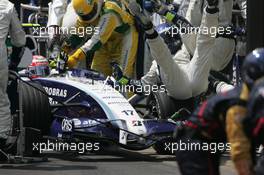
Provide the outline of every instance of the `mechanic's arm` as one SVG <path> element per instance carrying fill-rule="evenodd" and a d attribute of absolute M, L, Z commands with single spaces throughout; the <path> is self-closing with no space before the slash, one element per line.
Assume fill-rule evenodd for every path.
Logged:
<path fill-rule="evenodd" d="M 241 11 L 241 14 L 244 20 L 248 19 L 247 18 L 247 0 L 238 0 L 238 4 Z"/>
<path fill-rule="evenodd" d="M 25 33 L 23 29 L 22 28 L 21 22 L 19 21 L 17 13 L 15 9 L 16 8 L 13 8 L 11 14 L 12 14 L 11 17 L 9 33 L 10 34 L 11 42 L 13 47 L 11 56 L 11 60 L 9 65 L 9 69 L 12 70 L 16 70 L 17 67 L 22 57 L 24 51 L 24 47 L 26 42 Z"/>
<path fill-rule="evenodd" d="M 239 175 L 252 175 L 253 173 L 252 168 L 253 162 L 252 164 L 251 153 L 251 143 L 247 136 L 245 135 L 242 124 L 242 120 L 246 117 L 247 112 L 246 107 L 236 105 L 236 106 L 231 107 L 227 112 L 226 117 L 226 130 L 228 142 L 230 142 L 231 146 L 231 156 Z"/>
<path fill-rule="evenodd" d="M 90 39 L 80 48 L 73 54 L 69 57 L 68 62 L 67 64 L 69 68 L 72 68 L 76 66 L 78 62 L 86 58 L 86 56 L 90 55 L 100 48 L 101 46 L 107 42 L 116 28 L 116 27 L 120 25 L 119 19 L 118 18 L 115 14 L 111 13 L 107 13 L 100 17 L 100 20 L 98 26 L 97 26 L 99 31 L 95 31 L 91 39 Z"/>
<path fill-rule="evenodd" d="M 66 12 L 68 1 L 69 0 L 54 0 L 50 3 L 49 4 L 49 10 L 48 23 L 48 27 L 52 27 L 50 28 L 54 30 L 51 30 L 50 38 L 53 38 L 53 36 L 61 24 L 64 16 Z"/>
<path fill-rule="evenodd" d="M 180 32 L 182 40 L 182 41 L 186 47 L 186 48 L 191 55 L 193 55 L 196 47 L 196 38 L 197 36 L 194 31 L 192 32 L 194 29 L 191 23 L 185 18 L 177 14 L 176 12 L 172 11 L 167 11 L 164 15 L 167 21 L 171 22 L 172 23 L 180 30 L 181 30 Z"/>
<path fill-rule="evenodd" d="M 157 85 L 158 83 L 158 73 L 157 75 L 158 68 L 157 63 L 154 59 L 154 61 L 152 61 L 152 64 L 149 70 L 141 79 L 142 84 L 145 85 Z"/>

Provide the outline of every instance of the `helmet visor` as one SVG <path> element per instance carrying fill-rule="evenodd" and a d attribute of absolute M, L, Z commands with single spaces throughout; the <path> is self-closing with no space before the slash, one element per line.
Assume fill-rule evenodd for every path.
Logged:
<path fill-rule="evenodd" d="M 98 7 L 97 3 L 95 3 L 93 8 L 91 12 L 89 14 L 83 15 L 79 15 L 81 19 L 81 20 L 85 21 L 89 21 L 93 19 L 97 14 L 97 11 Z"/>

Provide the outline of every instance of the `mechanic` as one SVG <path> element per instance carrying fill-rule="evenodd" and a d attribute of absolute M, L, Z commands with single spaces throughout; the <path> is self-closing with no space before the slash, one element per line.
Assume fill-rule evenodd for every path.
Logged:
<path fill-rule="evenodd" d="M 124 74 L 129 77 L 133 76 L 134 69 L 138 44 L 138 33 L 135 26 L 134 22 L 134 18 L 125 10 L 125 4 L 123 0 L 119 2 L 110 0 L 103 2 L 103 0 L 96 0 L 89 2 L 82 0 L 73 0 L 73 6 L 75 10 L 79 17 L 77 23 L 78 26 L 83 26 L 85 27 L 90 25 L 98 27 L 99 31 L 94 33 L 92 37 L 82 46 L 75 52 L 71 55 L 70 55 L 67 63 L 69 68 L 75 67 L 79 60 L 83 60 L 87 57 L 94 53 L 94 55 L 91 67 L 93 69 L 103 73 L 106 75 L 111 75 L 112 71 L 110 64 L 113 60 L 121 64 L 124 70 Z"/>
<path fill-rule="evenodd" d="M 253 149 L 250 153 L 252 159 L 254 163 L 256 163 L 255 170 L 255 174 L 258 175 L 263 175 L 264 163 L 264 154 L 263 150 L 264 140 L 264 92 L 264 78 L 261 78 L 261 79 L 257 81 L 251 91 L 248 104 L 247 106 L 248 112 L 248 114 L 245 119 L 242 123 L 244 127 L 246 133 L 251 142 L 251 147 L 254 148 L 258 147 L 262 144 L 262 151 L 256 162 L 256 156 L 256 155 Z"/>
<path fill-rule="evenodd" d="M 166 76 L 164 83 L 167 89 L 169 89 L 170 95 L 175 98 L 180 100 L 184 100 L 190 98 L 195 97 L 206 91 L 208 84 L 208 78 L 209 72 L 211 68 L 211 62 L 213 57 L 215 38 L 212 33 L 204 34 L 198 34 L 196 42 L 198 43 L 192 58 L 190 62 L 190 56 L 186 50 L 182 52 L 180 51 L 172 58 L 171 54 L 161 38 L 158 36 L 157 32 L 153 29 L 152 24 L 148 17 L 141 13 L 138 5 L 134 3 L 134 6 L 131 2 L 131 8 L 130 6 L 131 13 L 135 15 L 140 21 L 142 26 L 145 30 L 148 43 L 153 57 L 157 62 Z M 218 1 L 213 1 L 208 1 L 209 6 L 206 8 L 205 15 L 203 15 L 203 21 L 200 27 L 202 29 L 206 28 L 209 29 L 212 27 L 216 28 L 218 24 Z M 180 21 L 186 22 L 184 25 L 191 25 L 184 20 L 181 20 L 181 16 Z M 184 46 L 182 50 L 186 49 Z M 211 12 L 212 14 L 208 13 Z"/>
<path fill-rule="evenodd" d="M 200 108 L 195 111 L 188 119 L 186 127 L 177 131 L 177 139 L 181 140 L 181 142 L 192 144 L 201 145 L 205 144 L 209 145 L 211 144 L 222 145 L 220 151 L 220 146 L 215 147 L 216 149 L 213 154 L 210 149 L 204 150 L 200 149 L 198 150 L 193 149 L 177 151 L 176 154 L 177 161 L 179 165 L 181 173 L 185 175 L 192 174 L 200 175 L 201 174 L 219 174 L 220 156 L 222 151 L 224 151 L 224 147 L 229 143 L 231 148 L 231 156 L 239 175 L 248 175 L 253 174 L 253 168 L 254 162 L 251 155 L 251 151 L 256 147 L 252 147 L 250 139 L 246 134 L 243 128 L 243 122 L 247 115 L 247 105 L 250 93 L 255 82 L 262 78 L 264 74 L 264 48 L 256 49 L 247 56 L 243 65 L 243 69 L 242 71 L 244 83 L 240 86 L 226 93 L 220 94 L 213 97 L 203 103 Z"/>
<path fill-rule="evenodd" d="M 226 34 L 230 32 L 229 31 L 231 26 L 233 4 L 234 4 L 233 0 L 222 0 L 224 1 L 220 1 L 219 8 L 220 8 L 219 21 L 219 27 L 226 29 L 226 30 L 225 34 L 218 34 L 216 41 L 214 46 L 215 46 L 213 54 L 214 61 L 212 61 L 212 70 L 219 71 L 223 70 L 228 64 L 232 58 L 235 46 L 235 41 L 233 36 Z M 202 10 L 206 3 L 202 0 L 190 0 L 189 6 L 186 14 L 186 18 L 192 25 L 196 27 L 200 26 L 201 21 L 202 17 Z M 191 37 L 187 35 L 188 38 L 185 39 L 185 45 L 187 49 L 191 55 L 194 53 L 195 47 L 196 41 L 195 43 L 196 37 L 191 36 Z M 243 17 L 246 17 L 246 0 L 239 0 L 238 5 L 240 6 L 241 12 Z M 184 37 L 186 36 L 181 36 Z"/>
<path fill-rule="evenodd" d="M 232 58 L 234 50 L 235 44 L 234 36 L 232 31 L 229 35 L 228 33 L 231 25 L 232 13 L 233 1 L 230 0 L 220 1 L 219 8 L 220 8 L 219 21 L 219 28 L 227 29 L 224 34 L 218 33 L 215 42 L 213 54 L 213 61 L 211 61 L 212 65 L 211 70 L 218 71 L 223 71 L 228 65 L 228 64 Z M 187 26 L 190 27 L 197 27 L 201 24 L 202 14 L 202 10 L 206 3 L 206 2 L 202 1 L 192 0 L 189 2 L 189 6 L 187 11 L 186 18 L 187 22 L 181 22 L 186 19 L 183 18 L 172 11 L 168 11 L 169 7 L 165 4 L 160 4 L 159 8 L 156 12 L 166 17 L 168 21 L 173 22 L 178 28 Z M 187 34 L 187 35 L 183 32 L 181 35 L 183 43 L 184 43 L 183 48 L 178 54 L 180 55 L 178 57 L 182 63 L 186 50 L 192 56 L 196 47 L 196 41 L 197 35 L 191 35 Z M 222 81 L 217 83 L 217 85 L 215 88 L 217 93 L 224 92 L 233 88 L 233 85 L 226 83 Z M 246 0 L 240 0 L 237 2 L 240 7 L 242 15 L 246 20 Z M 182 7 L 180 7 L 180 12 L 182 15 Z M 186 56 L 186 62 L 188 62 L 188 58 Z M 186 0 L 182 3 L 185 4 Z M 190 24 L 186 23 L 190 21 Z M 172 31 L 172 36 L 174 33 Z M 158 6 L 156 2 L 156 6 Z"/>
<path fill-rule="evenodd" d="M 10 1 L 6 0 L 1 0 L 0 3 L 0 77 L 1 81 L 0 82 L 0 145 L 0 149 L 4 148 L 9 133 L 11 128 L 11 122 L 10 105 L 8 97 L 6 91 L 8 80 L 8 68 L 11 70 L 16 70 L 22 56 L 23 51 L 23 47 L 26 41 L 25 34 L 23 30 L 20 22 L 17 15 L 14 5 Z M 5 42 L 9 33 L 13 47 L 13 51 L 11 55 L 9 66 L 8 67 L 7 55 L 7 51 Z"/>
<path fill-rule="evenodd" d="M 59 27 L 62 26 L 67 27 L 71 27 L 75 26 L 76 22 L 78 17 L 73 8 L 72 3 L 70 0 L 53 0 L 53 1 L 49 3 L 49 16 L 48 20 L 49 34 L 50 40 L 55 39 L 56 39 L 57 35 L 61 32 Z"/>
<path fill-rule="evenodd" d="M 225 68 L 232 58 L 234 50 L 235 44 L 234 37 L 230 34 L 232 14 L 233 0 L 225 0 L 220 2 L 219 7 L 220 8 L 219 21 L 219 27 L 217 27 L 222 29 L 220 30 L 225 30 L 225 32 L 221 31 L 222 34 L 218 33 L 213 54 L 214 61 L 212 63 L 212 70 L 219 71 Z M 192 27 L 198 27 L 201 25 L 202 13 L 206 3 L 204 0 L 192 0 L 186 3 L 190 4 L 186 13 L 186 19 Z M 176 12 L 169 10 L 171 7 L 163 3 L 157 3 L 155 0 L 155 4 L 153 1 L 153 8 L 159 8 L 155 10 L 158 14 L 166 17 L 167 20 L 172 22 L 177 25 L 179 20 L 180 16 L 178 16 Z M 185 45 L 183 51 L 187 50 L 190 55 L 193 55 L 194 51 L 196 47 L 196 41 L 197 35 L 191 35 L 187 34 L 187 35 L 183 32 L 181 36 Z M 240 0 L 238 3 L 242 11 L 242 15 L 246 17 L 246 0 Z M 181 11 L 183 10 L 180 6 L 179 14 L 185 14 Z M 181 28 L 185 27 L 182 23 L 179 27 Z M 185 1 L 182 3 L 185 4 Z"/>
<path fill-rule="evenodd" d="M 53 1 L 49 3 L 49 11 L 48 22 L 47 27 L 48 25 L 49 42 L 48 47 L 49 45 L 49 58 L 50 66 L 53 68 L 61 69 L 60 60 L 58 60 L 63 43 L 69 40 L 70 40 L 70 30 L 74 30 L 78 16 L 75 12 L 73 8 L 72 3 L 70 0 L 53 0 Z M 83 61 L 77 66 L 80 68 L 87 68 L 87 65 L 85 61 Z M 79 38 L 78 41 L 80 40 Z"/>

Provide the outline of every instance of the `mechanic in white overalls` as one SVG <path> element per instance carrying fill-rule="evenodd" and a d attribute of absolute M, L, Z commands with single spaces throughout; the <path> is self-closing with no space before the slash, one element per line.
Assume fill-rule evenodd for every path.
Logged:
<path fill-rule="evenodd" d="M 11 122 L 10 105 L 8 97 L 6 92 L 8 80 L 8 68 L 14 70 L 15 70 L 20 60 L 15 59 L 18 58 L 22 51 L 26 41 L 25 34 L 23 30 L 16 11 L 13 4 L 7 0 L 1 0 L 0 3 L 0 145 L 4 145 L 10 131 L 11 127 Z M 7 50 L 5 42 L 9 33 L 12 45 L 16 47 L 16 48 L 12 50 L 18 53 L 12 57 L 8 66 L 7 57 Z"/>
<path fill-rule="evenodd" d="M 212 70 L 219 71 L 224 69 L 232 58 L 235 44 L 234 39 L 219 36 L 215 41 L 213 55 L 213 59 L 211 67 Z M 179 62 L 181 64 L 185 64 L 183 63 L 189 64 L 191 56 L 189 55 L 193 55 L 196 47 L 196 41 L 197 35 L 182 35 L 182 37 L 184 44 L 183 48 L 179 52 L 177 56 L 175 54 L 174 60 Z M 193 25 L 191 26 L 199 27 L 201 23 L 202 15 L 204 7 L 206 3 L 204 0 L 190 0 L 189 5 L 186 16 L 187 20 Z M 232 14 L 233 0 L 226 0 L 220 1 L 219 8 L 220 8 L 219 21 L 219 26 L 226 27 L 231 25 Z M 234 87 L 223 82 L 222 82 L 217 85 L 216 90 L 217 92 L 221 92 L 229 90 Z M 242 11 L 242 15 L 245 19 L 246 15 L 246 0 L 239 0 L 238 3 Z M 208 72 L 209 64 L 205 64 L 207 68 L 198 70 L 198 71 L 202 72 L 204 79 L 200 84 L 206 85 L 206 79 Z M 155 72 L 153 68 L 157 66 L 154 64 L 147 75 L 142 79 L 147 81 L 147 82 L 151 82 L 151 78 L 149 81 L 148 77 L 153 77 L 154 72 Z M 153 74 L 150 73 L 153 72 Z"/>
<path fill-rule="evenodd" d="M 234 39 L 221 36 L 218 36 L 215 42 L 213 56 L 212 66 L 212 70 L 219 71 L 224 69 L 230 61 L 232 58 L 234 51 L 235 45 L 235 41 Z M 189 6 L 186 15 L 186 19 L 195 27 L 199 27 L 201 24 L 202 17 L 203 13 L 202 10 L 206 4 L 205 0 L 190 0 Z M 232 22 L 231 23 L 232 17 L 232 11 L 234 3 L 234 1 L 232 0 L 220 0 L 219 3 L 219 23 L 218 25 L 222 27 L 226 27 L 231 26 Z M 190 35 L 182 35 L 184 41 L 185 39 L 185 45 L 190 54 L 193 55 L 194 52 L 196 47 L 196 36 Z M 242 15 L 245 20 L 246 16 L 246 0 L 240 0 L 237 2 L 241 10 Z"/>
<path fill-rule="evenodd" d="M 49 15 L 48 19 L 49 35 L 49 39 L 51 43 L 53 39 L 54 40 L 58 40 L 59 36 L 60 38 L 60 33 L 66 34 L 66 35 L 70 33 L 69 31 L 67 34 L 67 28 L 69 29 L 76 26 L 76 22 L 78 18 L 78 16 L 74 10 L 73 8 L 72 1 L 70 0 L 53 0 L 53 1 L 49 3 Z M 78 64 L 78 68 L 87 68 L 86 63 L 85 61 L 81 61 L 79 65 Z"/>
<path fill-rule="evenodd" d="M 75 26 L 77 19 L 77 15 L 74 10 L 72 6 L 71 0 L 54 0 L 50 3 L 49 4 L 49 10 L 48 27 L 54 28 L 58 28 L 62 26 L 69 27 Z M 50 29 L 49 36 L 51 40 L 54 36 L 56 29 L 55 31 L 51 30 Z"/>
<path fill-rule="evenodd" d="M 150 20 L 146 19 L 146 16 L 136 10 L 133 11 L 133 6 L 131 11 L 140 19 L 143 26 L 146 31 L 147 39 L 153 58 L 157 61 L 157 63 L 161 68 L 164 75 L 163 82 L 169 91 L 169 95 L 179 100 L 183 100 L 195 97 L 206 91 L 208 86 L 208 80 L 209 72 L 211 68 L 211 62 L 213 58 L 214 46 L 216 40 L 212 33 L 204 34 L 198 34 L 195 47 L 192 58 L 185 47 L 180 51 L 173 57 L 170 52 L 168 48 L 162 39 L 158 35 L 156 31 L 152 27 Z M 207 0 L 209 5 L 206 9 L 203 14 L 203 18 L 201 24 L 201 28 L 205 28 L 218 27 L 218 20 L 219 16 L 218 9 L 218 2 L 214 0 Z M 230 57 L 230 54 L 224 55 L 222 54 L 223 57 Z M 226 8 L 222 8 L 222 10 Z"/>

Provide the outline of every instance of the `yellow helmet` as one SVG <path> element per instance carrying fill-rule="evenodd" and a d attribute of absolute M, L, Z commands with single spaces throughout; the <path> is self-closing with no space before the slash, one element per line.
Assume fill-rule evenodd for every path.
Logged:
<path fill-rule="evenodd" d="M 84 21 L 89 22 L 94 20 L 98 17 L 101 10 L 102 4 L 103 4 L 103 0 L 73 0 L 72 3 L 73 3 L 73 7 L 75 11 L 78 15 L 82 21 Z"/>

